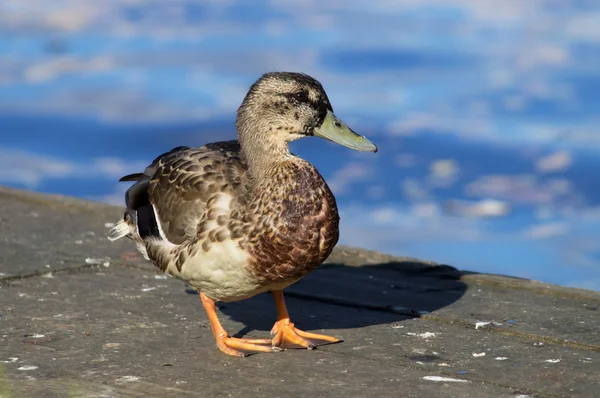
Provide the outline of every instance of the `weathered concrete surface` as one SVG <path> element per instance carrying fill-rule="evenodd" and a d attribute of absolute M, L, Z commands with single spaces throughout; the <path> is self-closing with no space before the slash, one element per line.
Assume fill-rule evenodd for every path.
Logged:
<path fill-rule="evenodd" d="M 600 293 L 571 289 L 520 279 L 460 272 L 452 267 L 341 247 L 323 267 L 286 291 L 290 312 L 297 327 L 340 336 L 346 341 L 312 351 L 294 350 L 239 359 L 225 356 L 216 349 L 200 299 L 180 281 L 162 276 L 137 256 L 130 242 L 109 243 L 105 237 L 109 224 L 120 218 L 121 208 L 0 188 L 0 397 L 15 397 L 256 396 L 385 396 L 424 397 L 597 396 L 600 389 Z M 269 294 L 244 301 L 220 306 L 223 324 L 232 333 L 266 337 L 274 319 L 274 305 Z"/>

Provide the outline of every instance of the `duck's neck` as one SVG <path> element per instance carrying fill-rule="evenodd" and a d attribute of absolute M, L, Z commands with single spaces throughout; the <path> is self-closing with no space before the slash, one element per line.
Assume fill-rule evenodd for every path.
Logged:
<path fill-rule="evenodd" d="M 282 139 L 277 139 L 279 136 L 270 131 L 272 127 L 253 125 L 251 129 L 248 125 L 238 124 L 238 140 L 240 144 L 242 158 L 247 164 L 248 168 L 248 172 L 254 184 L 257 184 L 264 179 L 268 177 L 269 172 L 278 164 L 288 161 L 295 157 L 290 153 L 288 142 Z"/>

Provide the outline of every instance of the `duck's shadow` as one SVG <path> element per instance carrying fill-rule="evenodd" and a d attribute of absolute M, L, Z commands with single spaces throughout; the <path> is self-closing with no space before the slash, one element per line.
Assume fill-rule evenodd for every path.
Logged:
<path fill-rule="evenodd" d="M 460 280 L 461 272 L 447 265 L 433 265 L 410 260 L 381 264 L 355 267 L 338 264 L 327 264 L 301 280 L 284 291 L 291 319 L 300 328 L 306 330 L 356 328 L 387 323 L 398 322 L 440 309 L 454 303 L 465 293 L 467 286 Z M 246 325 L 235 336 L 243 335 L 253 330 L 263 331 L 270 330 L 275 319 L 275 305 L 271 294 L 266 293 L 238 302 L 219 304 L 220 310 L 232 320 Z M 197 294 L 194 290 L 187 292 Z"/>

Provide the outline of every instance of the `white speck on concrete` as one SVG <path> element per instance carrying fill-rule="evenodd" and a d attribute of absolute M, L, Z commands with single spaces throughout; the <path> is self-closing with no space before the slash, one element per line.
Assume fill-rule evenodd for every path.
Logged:
<path fill-rule="evenodd" d="M 44 278 L 54 278 L 54 276 L 52 272 L 49 272 L 45 273 L 42 275 L 40 275 Z"/>
<path fill-rule="evenodd" d="M 419 333 L 414 333 L 410 332 L 406 335 L 414 336 L 425 339 L 436 337 L 438 333 L 429 332 Z"/>
<path fill-rule="evenodd" d="M 143 288 L 142 291 L 145 292 L 151 291 L 156 289 L 156 287 L 146 287 L 148 288 Z"/>
<path fill-rule="evenodd" d="M 116 379 L 116 382 L 136 382 L 140 380 L 140 378 L 136 376 L 123 376 Z"/>
<path fill-rule="evenodd" d="M 486 355 L 486 353 L 484 352 L 480 352 L 482 353 L 472 353 L 472 356 L 475 357 L 482 357 Z"/>
<path fill-rule="evenodd" d="M 494 326 L 502 326 L 502 324 L 501 322 L 491 321 L 479 321 L 475 323 L 475 327 L 476 331 L 478 329 L 489 325 Z"/>
<path fill-rule="evenodd" d="M 502 361 L 509 359 L 506 357 L 496 357 L 495 360 Z"/>
<path fill-rule="evenodd" d="M 7 358 L 9 359 L 1 362 L 8 363 L 13 363 L 19 360 L 18 359 L 17 357 L 9 357 L 11 358 Z"/>
<path fill-rule="evenodd" d="M 549 360 L 545 360 L 545 362 L 550 363 L 558 363 L 562 360 L 558 359 L 547 359 Z"/>
<path fill-rule="evenodd" d="M 34 334 L 29 335 L 26 337 L 37 338 L 43 338 L 46 336 L 43 334 L 34 333 Z"/>
<path fill-rule="evenodd" d="M 105 228 L 111 228 L 115 226 L 115 224 L 110 222 L 108 222 L 104 224 Z"/>
<path fill-rule="evenodd" d="M 437 376 L 424 376 L 423 379 L 425 380 L 437 382 L 452 382 L 465 383 L 469 382 L 468 380 L 458 379 L 445 377 Z"/>
<path fill-rule="evenodd" d="M 38 368 L 38 366 L 30 365 L 25 365 L 20 367 L 19 366 L 18 370 L 26 371 L 30 370 L 34 370 Z"/>
<path fill-rule="evenodd" d="M 105 267 L 109 267 L 110 265 L 110 263 L 107 258 L 91 258 L 89 257 L 85 259 L 85 263 L 87 264 L 96 265 L 102 265 Z"/>
<path fill-rule="evenodd" d="M 154 275 L 154 279 L 167 279 L 167 275 Z"/>
<path fill-rule="evenodd" d="M 438 366 L 444 367 L 448 367 L 451 366 L 447 363 L 439 363 Z"/>
<path fill-rule="evenodd" d="M 82 245 L 83 243 L 83 241 L 81 240 L 76 240 L 74 243 L 78 245 Z"/>
<path fill-rule="evenodd" d="M 47 268 L 51 268 L 51 265 L 50 264 L 46 264 L 45 267 Z"/>

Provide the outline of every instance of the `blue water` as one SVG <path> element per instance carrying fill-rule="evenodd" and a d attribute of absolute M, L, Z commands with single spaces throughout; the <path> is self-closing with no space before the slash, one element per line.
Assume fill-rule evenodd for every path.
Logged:
<path fill-rule="evenodd" d="M 251 1 L 211 2 L 184 1 L 154 2 L 64 0 L 60 2 L 7 0 L 0 9 L 0 184 L 121 204 L 126 185 L 116 183 L 119 176 L 141 170 L 154 156 L 177 145 L 194 145 L 234 138 L 234 114 L 249 85 L 265 71 L 288 70 L 307 72 L 323 82 L 337 115 L 380 146 L 377 154 L 362 154 L 313 138 L 294 143 L 293 150 L 316 165 L 332 186 L 342 211 L 341 242 L 401 255 L 416 256 L 479 272 L 501 273 L 600 291 L 600 161 L 597 155 L 600 145 L 600 6 L 590 2 L 524 2 L 453 0 L 421 2 L 318 2 L 307 0 L 288 2 Z"/>

